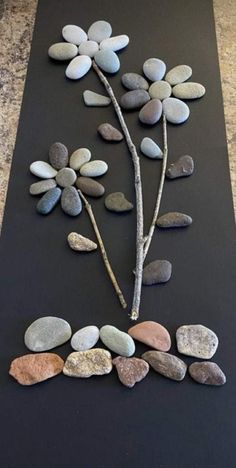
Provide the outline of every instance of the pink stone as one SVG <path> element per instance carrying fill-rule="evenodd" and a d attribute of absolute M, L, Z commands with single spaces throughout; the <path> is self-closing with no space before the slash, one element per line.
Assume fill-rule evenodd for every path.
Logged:
<path fill-rule="evenodd" d="M 116 367 L 119 379 L 127 387 L 131 388 L 138 382 L 144 379 L 149 371 L 149 364 L 142 359 L 133 357 L 134 358 L 128 358 L 119 356 L 113 359 L 113 363 Z"/>
<path fill-rule="evenodd" d="M 165 352 L 169 351 L 171 344 L 171 339 L 169 333 L 165 327 L 156 322 L 152 321 L 146 321 L 138 324 L 132 327 L 128 330 L 128 334 L 133 338 L 149 346 L 154 349 Z"/>

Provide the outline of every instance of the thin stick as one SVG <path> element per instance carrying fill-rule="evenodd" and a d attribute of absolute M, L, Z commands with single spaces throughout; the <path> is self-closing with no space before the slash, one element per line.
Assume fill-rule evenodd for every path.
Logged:
<path fill-rule="evenodd" d="M 152 220 L 146 240 L 144 246 L 143 258 L 143 262 L 144 262 L 148 252 L 151 243 L 157 220 L 160 208 L 161 201 L 162 197 L 166 171 L 168 154 L 167 133 L 167 126 L 165 114 L 163 112 L 163 143 L 164 141 L 163 157 L 162 170 L 160 182 L 157 197 L 156 203 L 154 211 Z"/>
<path fill-rule="evenodd" d="M 93 60 L 93 67 L 99 78 L 106 90 L 111 100 L 119 121 L 130 153 L 131 153 L 134 169 L 135 188 L 136 198 L 136 215 L 137 219 L 136 226 L 136 255 L 135 280 L 132 307 L 130 317 L 133 320 L 137 320 L 139 316 L 139 312 L 141 297 L 143 266 L 143 250 L 144 246 L 143 235 L 143 204 L 142 187 L 140 166 L 139 157 L 135 146 L 132 140 L 128 129 L 121 110 L 113 91 L 108 81 L 96 63 Z"/>
<path fill-rule="evenodd" d="M 84 203 L 92 224 L 94 230 L 99 244 L 103 259 L 106 268 L 109 276 L 113 285 L 122 307 L 126 309 L 127 305 L 121 290 L 118 284 L 110 263 L 106 252 L 105 247 L 98 228 L 93 212 L 91 205 L 89 203 L 86 198 L 79 189 L 78 191 Z"/>

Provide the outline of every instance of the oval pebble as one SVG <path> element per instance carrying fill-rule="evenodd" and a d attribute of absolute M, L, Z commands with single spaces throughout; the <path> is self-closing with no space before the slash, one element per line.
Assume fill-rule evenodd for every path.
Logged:
<path fill-rule="evenodd" d="M 104 123 L 99 125 L 98 129 L 97 129 L 99 134 L 101 135 L 104 140 L 109 141 L 116 142 L 120 142 L 124 138 L 121 132 L 110 124 L 108 123 Z"/>
<path fill-rule="evenodd" d="M 164 283 L 168 281 L 169 281 L 172 271 L 172 266 L 170 262 L 166 260 L 157 260 L 150 263 L 146 266 L 144 267 L 143 274 L 143 284 L 146 285 L 150 285 Z"/>
<path fill-rule="evenodd" d="M 124 74 L 123 74 L 121 79 L 122 83 L 127 89 L 132 90 L 141 89 L 148 90 L 149 86 L 148 82 L 146 81 L 144 77 L 136 73 L 126 73 Z"/>
<path fill-rule="evenodd" d="M 88 31 L 88 38 L 99 43 L 105 39 L 109 38 L 110 37 L 112 33 L 112 29 L 111 24 L 103 20 L 99 20 L 99 21 L 94 22 L 90 27 Z"/>
<path fill-rule="evenodd" d="M 108 73 L 115 73 L 119 70 L 120 66 L 120 62 L 118 57 L 114 51 L 107 49 L 102 49 L 104 50 L 99 50 L 95 55 L 94 57 L 95 61 L 100 68 L 104 71 Z"/>
<path fill-rule="evenodd" d="M 131 336 L 126 333 L 121 331 L 115 327 L 110 325 L 104 325 L 100 330 L 100 338 L 104 345 L 114 352 L 122 356 L 129 357 L 133 355 L 135 351 L 135 345 L 133 340 Z"/>
<path fill-rule="evenodd" d="M 140 147 L 142 153 L 146 156 L 152 159 L 162 159 L 163 157 L 163 153 L 159 146 L 150 138 L 149 137 L 145 137 L 142 141 Z"/>
<path fill-rule="evenodd" d="M 49 214 L 51 212 L 58 202 L 61 196 L 61 189 L 57 187 L 51 189 L 43 195 L 43 196 L 39 201 L 36 208 L 38 213 L 45 215 Z"/>
<path fill-rule="evenodd" d="M 154 82 L 157 81 L 161 80 L 164 76 L 166 71 L 166 67 L 165 63 L 161 60 L 157 58 L 149 58 L 144 62 L 143 67 L 143 71 L 145 75 L 149 80 Z"/>
<path fill-rule="evenodd" d="M 80 172 L 81 176 L 90 177 L 96 177 L 104 175 L 107 171 L 108 170 L 108 166 L 107 163 L 101 160 L 95 160 L 85 164 L 81 167 Z"/>
<path fill-rule="evenodd" d="M 158 351 L 146 351 L 142 356 L 143 359 L 147 361 L 152 368 L 157 372 L 164 376 L 173 380 L 180 381 L 184 379 L 187 370 L 187 366 L 182 360 L 175 356 L 164 352 Z"/>
<path fill-rule="evenodd" d="M 86 105 L 89 106 L 102 107 L 107 106 L 111 103 L 111 99 L 107 96 L 102 95 L 89 90 L 85 90 L 83 93 L 83 98 Z"/>
<path fill-rule="evenodd" d="M 149 371 L 149 366 L 147 362 L 142 359 L 134 357 L 132 358 L 128 358 L 119 356 L 112 360 L 114 365 L 115 365 L 119 379 L 124 386 L 131 388 L 138 382 L 139 382 L 145 378 Z"/>
<path fill-rule="evenodd" d="M 57 354 L 51 353 L 41 353 L 37 354 L 28 354 L 17 358 L 13 360 L 10 367 L 9 374 L 16 379 L 19 384 L 24 385 L 33 385 L 46 380 L 55 376 L 61 373 L 63 369 L 64 365 L 64 361 Z"/>
<path fill-rule="evenodd" d="M 50 190 L 51 189 L 56 187 L 56 183 L 54 179 L 46 179 L 32 184 L 31 183 L 29 191 L 31 195 L 38 195 L 46 192 Z"/>
<path fill-rule="evenodd" d="M 72 336 L 71 341 L 71 347 L 76 351 L 84 351 L 93 348 L 96 344 L 99 338 L 99 331 L 98 327 L 91 325 L 92 326 L 87 326 L 79 330 Z"/>
<path fill-rule="evenodd" d="M 99 49 L 98 43 L 94 41 L 84 41 L 86 42 L 82 42 L 79 46 L 79 54 L 82 55 L 86 55 L 90 57 L 91 58 L 93 58 L 96 53 Z"/>
<path fill-rule="evenodd" d="M 136 89 L 138 90 L 133 90 L 126 93 L 121 97 L 120 104 L 123 109 L 129 110 L 138 109 L 140 108 L 150 100 L 150 96 L 149 96 L 148 92 L 142 89 Z"/>
<path fill-rule="evenodd" d="M 109 374 L 113 368 L 111 355 L 110 352 L 104 349 L 95 348 L 90 350 L 74 352 L 68 356 L 64 366 L 63 371 L 64 375 L 71 377 L 87 378 L 93 375 L 102 375 Z"/>
<path fill-rule="evenodd" d="M 200 98 L 205 95 L 206 90 L 204 86 L 199 83 L 192 82 L 188 82 L 186 83 L 182 83 L 177 85 L 173 87 L 173 94 L 176 98 L 185 99 L 196 99 Z"/>
<path fill-rule="evenodd" d="M 197 325 L 184 325 L 178 328 L 176 333 L 176 337 L 178 352 L 186 355 L 204 359 L 211 359 L 214 355 L 218 347 L 219 341 L 217 335 L 213 331 L 206 327 L 202 325 Z"/>
<path fill-rule="evenodd" d="M 57 175 L 57 171 L 50 165 L 47 162 L 43 161 L 34 161 L 30 166 L 30 172 L 36 176 L 41 178 L 44 179 L 48 179 L 53 178 Z"/>
<path fill-rule="evenodd" d="M 87 74 L 91 67 L 92 63 L 91 58 L 85 55 L 81 55 L 79 56 L 74 58 L 70 63 L 66 69 L 65 75 L 66 73 L 67 78 L 75 80 L 82 78 L 83 76 Z"/>
<path fill-rule="evenodd" d="M 90 252 L 97 249 L 97 244 L 89 239 L 75 232 L 71 232 L 68 236 L 67 238 L 68 242 L 69 245 L 72 250 L 77 251 Z"/>
<path fill-rule="evenodd" d="M 42 317 L 34 321 L 27 329 L 24 336 L 24 341 L 27 348 L 32 351 L 36 352 L 40 352 L 49 350 L 61 345 L 67 342 L 71 337 L 72 333 L 71 328 L 68 322 L 63 319 L 57 317 L 51 316 L 45 316 L 47 317 Z"/>
<path fill-rule="evenodd" d="M 162 114 L 162 105 L 161 101 L 157 99 L 153 99 L 145 104 L 143 108 L 140 110 L 139 115 L 139 120 L 143 123 L 149 125 L 153 125 L 157 123 L 159 121 Z"/>
<path fill-rule="evenodd" d="M 138 324 L 132 327 L 128 330 L 128 334 L 133 338 L 143 343 L 152 348 L 165 352 L 169 351 L 171 344 L 171 340 L 170 335 L 167 329 L 160 324 L 156 322 L 152 321 L 146 321 Z"/>
<path fill-rule="evenodd" d="M 192 74 L 192 70 L 190 66 L 186 65 L 178 65 L 173 68 L 166 74 L 165 79 L 171 86 L 178 85 L 176 84 L 182 83 L 190 78 Z"/>
<path fill-rule="evenodd" d="M 80 45 L 82 42 L 87 40 L 87 35 L 84 30 L 80 27 L 75 25 L 67 25 L 63 27 L 62 31 L 62 35 L 64 39 L 68 42 L 76 45 Z"/>
<path fill-rule="evenodd" d="M 183 155 L 170 165 L 166 172 L 166 177 L 170 179 L 173 179 L 181 177 L 187 177 L 191 175 L 194 171 L 194 161 L 192 157 L 188 155 Z"/>
<path fill-rule="evenodd" d="M 63 61 L 72 59 L 76 56 L 78 52 L 78 48 L 73 44 L 62 42 L 60 43 L 56 43 L 50 46 L 48 50 L 48 53 L 49 57 L 55 60 L 59 60 Z"/>
<path fill-rule="evenodd" d="M 82 210 L 82 203 L 77 190 L 76 191 L 75 187 L 70 186 L 65 188 L 64 189 L 62 193 L 61 202 L 61 206 L 63 211 L 67 214 L 71 216 L 76 216 L 80 214 Z"/>
<path fill-rule="evenodd" d="M 49 159 L 50 163 L 54 168 L 58 170 L 63 168 L 67 166 L 68 162 L 68 151 L 67 147 L 63 144 L 59 142 L 54 142 L 51 146 L 49 150 Z"/>
<path fill-rule="evenodd" d="M 224 385 L 226 382 L 226 377 L 222 370 L 221 369 L 216 363 L 212 362 L 194 362 L 196 363 L 192 363 L 189 367 L 189 373 L 192 378 L 197 382 L 201 384 L 209 385 L 220 386 Z"/>
<path fill-rule="evenodd" d="M 129 43 L 129 37 L 126 35 L 118 35 L 120 36 L 116 36 L 105 39 L 100 43 L 100 49 L 109 49 L 115 51 L 113 52 L 118 51 L 126 47 Z"/>
<path fill-rule="evenodd" d="M 186 214 L 178 212 L 170 212 L 165 214 L 164 214 L 157 219 L 156 224 L 159 228 L 171 228 L 186 227 L 192 224 L 192 218 Z"/>
<path fill-rule="evenodd" d="M 75 171 L 79 171 L 82 166 L 86 163 L 90 161 L 91 157 L 91 153 L 89 149 L 85 148 L 80 148 L 78 149 L 72 153 L 69 164 L 71 169 L 72 168 Z"/>
<path fill-rule="evenodd" d="M 184 122 L 189 118 L 190 112 L 189 108 L 186 103 L 176 98 L 170 98 L 172 97 L 163 100 L 163 111 L 166 117 L 167 121 L 174 124 L 180 124 Z"/>
<path fill-rule="evenodd" d="M 150 86 L 149 90 L 149 94 L 152 99 L 156 99 L 163 100 L 171 96 L 172 90 L 172 89 L 169 83 L 165 81 L 156 81 Z"/>
<path fill-rule="evenodd" d="M 76 181 L 76 186 L 86 195 L 94 197 L 100 197 L 105 193 L 105 189 L 102 184 L 101 184 L 95 180 L 92 179 L 87 177 L 78 177 Z"/>
<path fill-rule="evenodd" d="M 66 167 L 67 168 L 60 169 L 57 174 L 56 177 L 57 184 L 64 188 L 67 187 L 72 186 L 75 182 L 77 178 L 77 176 L 74 170 L 70 168 Z"/>

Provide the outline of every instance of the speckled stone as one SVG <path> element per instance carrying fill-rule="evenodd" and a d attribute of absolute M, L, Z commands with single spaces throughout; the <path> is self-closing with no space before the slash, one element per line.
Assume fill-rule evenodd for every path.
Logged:
<path fill-rule="evenodd" d="M 108 170 L 108 166 L 107 163 L 101 160 L 94 160 L 85 164 L 81 167 L 80 172 L 81 176 L 90 177 L 96 177 L 104 175 Z"/>
<path fill-rule="evenodd" d="M 156 351 L 146 351 L 142 356 L 143 359 L 147 361 L 152 368 L 157 372 L 164 376 L 173 380 L 179 381 L 183 380 L 186 374 L 187 369 L 187 365 L 180 359 L 173 355 L 164 352 Z"/>
<path fill-rule="evenodd" d="M 86 42 L 82 42 L 79 46 L 79 54 L 82 55 L 86 55 L 90 57 L 91 58 L 93 58 L 96 53 L 99 49 L 98 43 L 94 41 L 84 41 Z"/>
<path fill-rule="evenodd" d="M 67 25 L 63 27 L 62 31 L 62 35 L 65 40 L 66 41 L 73 44 L 78 45 L 80 45 L 82 42 L 87 40 L 87 35 L 84 30 L 80 27 L 75 25 Z"/>
<path fill-rule="evenodd" d="M 69 163 L 70 167 L 71 168 L 75 171 L 79 171 L 82 166 L 86 163 L 90 161 L 91 157 L 91 153 L 89 149 L 85 148 L 80 148 L 78 149 L 72 153 Z"/>
<path fill-rule="evenodd" d="M 148 92 L 142 89 L 136 89 L 138 90 L 133 90 L 126 93 L 121 97 L 120 104 L 123 109 L 130 110 L 138 109 L 140 108 L 150 100 L 150 97 Z"/>
<path fill-rule="evenodd" d="M 78 48 L 73 44 L 62 42 L 58 43 L 55 43 L 49 47 L 48 52 L 49 57 L 55 60 L 63 61 L 72 59 L 76 56 L 78 52 Z"/>
<path fill-rule="evenodd" d="M 103 139 L 107 141 L 120 142 L 124 138 L 121 132 L 110 124 L 108 123 L 104 123 L 99 125 L 98 129 L 97 129 L 99 134 L 101 135 Z"/>
<path fill-rule="evenodd" d="M 145 321 L 138 324 L 132 327 L 128 330 L 128 334 L 133 338 L 141 342 L 154 349 L 165 352 L 169 351 L 171 344 L 171 340 L 170 335 L 167 329 L 160 324 L 156 322 L 152 321 Z"/>
<path fill-rule="evenodd" d="M 90 27 L 88 31 L 88 38 L 99 43 L 105 39 L 109 38 L 110 37 L 112 33 L 112 29 L 111 24 L 103 20 L 99 20 L 99 21 L 94 22 Z"/>
<path fill-rule="evenodd" d="M 149 92 L 151 98 L 153 99 L 157 99 L 162 100 L 167 98 L 171 96 L 172 90 L 171 86 L 165 81 L 155 81 L 150 87 L 148 92 Z"/>
<path fill-rule="evenodd" d="M 61 202 L 61 206 L 63 211 L 67 214 L 71 216 L 76 216 L 80 214 L 82 210 L 82 204 L 78 192 L 75 188 L 75 187 L 70 186 L 65 188 L 64 189 L 62 193 Z"/>
<path fill-rule="evenodd" d="M 173 179 L 181 177 L 186 177 L 192 175 L 192 174 L 194 170 L 194 162 L 192 157 L 188 155 L 184 155 L 179 158 L 173 163 L 170 165 L 166 172 L 166 177 L 170 179 Z"/>
<path fill-rule="evenodd" d="M 105 193 L 105 189 L 103 185 L 98 182 L 97 181 L 87 177 L 78 177 L 76 181 L 76 186 L 86 195 L 97 198 L 97 197 L 101 197 Z"/>
<path fill-rule="evenodd" d="M 68 236 L 67 238 L 69 245 L 72 250 L 79 251 L 89 252 L 97 249 L 97 244 L 89 239 L 75 232 L 71 232 Z"/>
<path fill-rule="evenodd" d="M 117 73 L 120 68 L 120 62 L 118 57 L 114 51 L 107 49 L 102 49 L 104 50 L 100 50 L 95 54 L 94 58 L 97 65 L 104 71 L 108 73 Z"/>
<path fill-rule="evenodd" d="M 204 359 L 211 359 L 214 355 L 218 347 L 218 343 L 219 343 L 217 335 L 213 331 L 206 327 L 202 325 L 185 325 L 178 328 L 176 335 L 177 346 L 179 353 Z"/>
<path fill-rule="evenodd" d="M 51 189 L 56 187 L 56 183 L 54 179 L 46 179 L 32 184 L 31 183 L 29 191 L 31 195 L 38 195 L 46 192 L 50 190 Z"/>
<path fill-rule="evenodd" d="M 70 168 L 66 167 L 64 168 L 59 170 L 56 176 L 56 180 L 58 184 L 59 185 L 64 188 L 67 187 L 72 186 L 75 182 L 77 178 L 77 176 L 74 170 Z"/>
<path fill-rule="evenodd" d="M 183 99 L 195 99 L 200 98 L 205 95 L 206 90 L 204 86 L 198 83 L 192 82 L 189 82 L 185 83 L 179 84 L 173 87 L 173 94 L 176 98 Z"/>
<path fill-rule="evenodd" d="M 100 338 L 104 345 L 112 351 L 122 356 L 129 357 L 133 355 L 135 351 L 135 345 L 133 340 L 131 336 L 126 333 L 121 331 L 115 327 L 110 325 L 104 325 L 100 330 Z"/>
<path fill-rule="evenodd" d="M 160 100 L 156 99 L 152 99 L 152 100 L 145 104 L 143 108 L 140 110 L 139 115 L 139 120 L 143 123 L 149 125 L 153 125 L 157 123 L 159 121 L 162 114 L 162 104 Z"/>
<path fill-rule="evenodd" d="M 192 68 L 187 65 L 178 65 L 173 68 L 166 74 L 165 79 L 171 86 L 173 86 L 184 82 L 190 78 L 192 74 Z"/>
<path fill-rule="evenodd" d="M 73 352 L 68 356 L 64 366 L 63 371 L 64 375 L 71 377 L 87 378 L 93 375 L 102 375 L 109 374 L 112 369 L 112 360 L 110 352 L 104 349 L 95 348 L 84 351 Z"/>
<path fill-rule="evenodd" d="M 167 121 L 173 124 L 181 124 L 185 122 L 189 117 L 190 113 L 190 110 L 186 103 L 176 98 L 169 97 L 169 98 L 163 100 L 163 113 L 165 114 Z"/>
<path fill-rule="evenodd" d="M 85 90 L 83 93 L 83 96 L 84 102 L 87 106 L 100 107 L 104 107 L 110 105 L 111 101 L 111 99 L 107 96 L 102 95 L 89 90 Z"/>
<path fill-rule="evenodd" d="M 38 354 L 28 354 L 17 358 L 12 361 L 10 367 L 9 374 L 16 379 L 19 384 L 24 385 L 33 385 L 38 383 L 49 379 L 61 373 L 63 369 L 64 362 L 59 355 L 52 353 L 40 353 Z"/>
<path fill-rule="evenodd" d="M 201 384 L 209 385 L 220 386 L 224 385 L 226 382 L 226 377 L 222 370 L 221 369 L 216 363 L 212 362 L 195 362 L 190 365 L 188 370 L 191 377 L 197 382 Z"/>
<path fill-rule="evenodd" d="M 116 212 L 119 213 L 130 211 L 133 209 L 133 204 L 126 199 L 124 194 L 121 192 L 116 192 L 109 194 L 105 199 L 105 207 L 110 211 Z"/>
<path fill-rule="evenodd" d="M 129 37 L 126 35 L 118 35 L 120 36 L 116 36 L 105 39 L 100 43 L 100 49 L 109 49 L 115 52 L 116 51 L 118 51 L 126 47 L 129 43 Z"/>
<path fill-rule="evenodd" d="M 67 147 L 63 144 L 59 142 L 54 142 L 51 146 L 49 150 L 49 159 L 50 163 L 55 169 L 59 170 L 67 166 L 68 162 L 68 151 Z"/>
<path fill-rule="evenodd" d="M 66 69 L 65 73 L 67 78 L 75 80 L 79 79 L 86 75 L 90 69 L 92 64 L 91 58 L 85 55 L 81 55 L 76 57 L 70 62 L 70 63 Z"/>
<path fill-rule="evenodd" d="M 45 193 L 41 199 L 39 201 L 36 206 L 37 212 L 43 215 L 46 215 L 50 213 L 59 201 L 61 196 L 61 189 L 57 187 L 54 187 Z"/>
<path fill-rule="evenodd" d="M 157 81 L 161 80 L 164 76 L 166 71 L 166 67 L 165 63 L 161 60 L 157 58 L 149 58 L 144 62 L 143 67 L 143 71 L 145 75 L 149 80 L 154 82 Z"/>
<path fill-rule="evenodd" d="M 27 348 L 32 351 L 36 352 L 40 352 L 47 351 L 63 344 L 67 342 L 71 337 L 72 332 L 69 323 L 63 319 L 57 317 L 51 316 L 42 317 L 34 321 L 27 329 L 24 336 L 24 341 Z"/>
<path fill-rule="evenodd" d="M 156 225 L 160 228 L 173 228 L 186 227 L 192 224 L 192 218 L 188 215 L 183 213 L 177 212 L 171 212 L 164 214 L 157 219 Z"/>
<path fill-rule="evenodd" d="M 132 358 L 121 357 L 123 356 L 119 356 L 112 360 L 115 366 L 118 374 L 119 379 L 123 385 L 131 389 L 138 382 L 139 382 L 145 378 L 149 371 L 149 365 L 145 360 L 134 357 Z"/>
<path fill-rule="evenodd" d="M 146 266 L 144 267 L 143 274 L 143 284 L 146 285 L 152 285 L 166 282 L 170 279 L 172 271 L 172 265 L 169 261 L 165 260 L 157 260 L 150 263 Z"/>
<path fill-rule="evenodd" d="M 142 140 L 140 147 L 141 151 L 143 154 L 151 159 L 162 159 L 163 157 L 163 153 L 159 146 L 150 138 L 146 137 Z"/>
<path fill-rule="evenodd" d="M 130 90 L 143 89 L 147 91 L 149 89 L 149 85 L 147 81 L 144 77 L 136 73 L 134 73 L 130 72 L 132 73 L 127 73 L 123 74 L 121 80 L 124 87 Z"/>
<path fill-rule="evenodd" d="M 36 176 L 41 178 L 44 179 L 48 179 L 53 178 L 56 176 L 57 172 L 53 167 L 46 162 L 44 161 L 34 161 L 30 166 L 30 172 Z"/>
<path fill-rule="evenodd" d="M 96 344 L 99 338 L 99 331 L 98 327 L 91 325 L 83 328 L 82 328 L 75 333 L 74 334 L 71 339 L 71 347 L 76 351 L 84 351 L 93 348 Z"/>

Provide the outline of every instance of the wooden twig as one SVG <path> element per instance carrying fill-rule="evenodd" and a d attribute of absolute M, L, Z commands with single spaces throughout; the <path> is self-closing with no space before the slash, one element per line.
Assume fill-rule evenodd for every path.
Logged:
<path fill-rule="evenodd" d="M 95 219 L 92 208 L 88 201 L 81 191 L 79 190 L 78 189 L 79 194 L 83 201 L 91 222 L 97 238 L 102 255 L 103 260 L 109 276 L 120 302 L 122 307 L 126 309 L 127 305 L 121 290 L 117 282 L 115 275 L 113 271 L 107 255 L 104 244 Z"/>
<path fill-rule="evenodd" d="M 132 140 L 120 107 L 112 89 L 108 81 L 94 60 L 93 62 L 93 67 L 99 78 L 106 90 L 111 100 L 116 113 L 125 138 L 129 151 L 131 154 L 134 168 L 134 172 L 136 200 L 136 215 L 137 219 L 136 226 L 136 253 L 135 280 L 132 307 L 130 317 L 133 320 L 137 320 L 139 316 L 140 303 L 141 299 L 143 264 L 143 250 L 144 246 L 143 235 L 143 204 L 142 187 L 140 166 L 139 157 L 135 146 Z"/>

